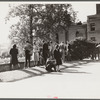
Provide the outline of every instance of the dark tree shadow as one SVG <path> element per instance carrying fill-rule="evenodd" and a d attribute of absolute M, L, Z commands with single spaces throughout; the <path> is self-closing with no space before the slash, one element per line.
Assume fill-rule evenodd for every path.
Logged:
<path fill-rule="evenodd" d="M 88 72 L 84 72 L 72 69 L 68 70 L 70 69 L 64 69 L 66 70 L 61 70 L 61 73 L 72 73 L 76 74 L 74 73 L 79 74 L 91 74 Z"/>
<path fill-rule="evenodd" d="M 24 70 L 19 70 L 28 74 L 28 76 L 23 78 L 17 79 L 11 80 L 13 81 L 7 81 L 9 82 L 13 82 L 18 81 L 29 78 L 37 76 L 43 76 L 44 74 L 48 74 L 50 72 L 43 72 L 39 70 L 35 69 L 27 70 L 28 69 Z M 36 71 L 35 70 L 39 72 L 42 72 L 38 74 L 32 71 Z"/>
<path fill-rule="evenodd" d="M 75 61 L 72 62 L 67 62 L 67 63 L 72 65 L 69 65 L 71 66 L 61 65 L 63 67 L 59 68 L 61 69 L 61 72 L 47 72 L 45 69 L 45 72 L 38 69 L 35 69 L 35 67 L 33 67 L 29 70 L 25 69 L 22 70 L 22 69 L 19 70 L 28 74 L 30 74 L 28 76 L 23 78 L 17 79 L 15 79 L 11 81 L 6 81 L 9 82 L 13 82 L 25 79 L 30 78 L 37 76 L 44 76 L 46 74 L 52 74 L 50 75 L 54 74 L 59 75 L 63 75 L 63 73 L 70 73 L 83 74 L 89 74 L 91 73 L 79 71 L 75 69 L 72 68 L 78 68 L 78 69 L 82 67 L 77 67 L 91 62 L 98 62 L 96 61 L 81 61 L 73 62 Z M 40 73 L 32 72 L 35 71 L 36 71 Z M 43 69 L 45 68 L 43 67 L 39 67 Z"/>

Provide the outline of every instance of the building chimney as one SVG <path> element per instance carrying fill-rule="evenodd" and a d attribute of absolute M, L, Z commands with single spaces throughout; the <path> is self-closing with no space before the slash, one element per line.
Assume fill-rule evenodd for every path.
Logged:
<path fill-rule="evenodd" d="M 96 14 L 100 14 L 100 4 L 96 4 Z"/>

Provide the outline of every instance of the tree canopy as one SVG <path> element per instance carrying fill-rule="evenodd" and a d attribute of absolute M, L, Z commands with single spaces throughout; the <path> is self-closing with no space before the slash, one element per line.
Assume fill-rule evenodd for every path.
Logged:
<path fill-rule="evenodd" d="M 53 40 L 57 39 L 56 38 L 56 34 L 58 30 L 59 26 L 64 27 L 62 28 L 66 31 L 68 31 L 69 26 L 73 23 L 75 23 L 77 16 L 76 17 L 76 12 L 72 9 L 72 5 L 70 4 L 19 4 L 21 5 L 14 6 L 10 6 L 10 10 L 8 16 L 7 15 L 6 20 L 8 20 L 12 17 L 18 17 L 19 19 L 19 21 L 15 24 L 11 26 L 11 32 L 10 36 L 9 36 L 13 44 L 14 43 L 18 43 L 18 44 L 23 46 L 23 45 L 27 39 L 28 40 L 32 43 L 33 41 L 33 32 L 35 35 L 34 37 L 38 37 L 42 39 Z"/>

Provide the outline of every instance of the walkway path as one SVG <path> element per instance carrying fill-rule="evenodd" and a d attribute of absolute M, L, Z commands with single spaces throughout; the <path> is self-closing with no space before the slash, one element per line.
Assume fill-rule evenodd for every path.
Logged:
<path fill-rule="evenodd" d="M 0 88 L 0 98 L 16 98 L 14 97 L 19 98 L 100 98 L 100 62 L 98 61 L 93 61 L 95 62 L 89 61 L 77 61 L 73 62 L 69 62 L 65 63 L 61 66 L 61 72 L 55 72 L 49 73 L 45 70 L 43 66 L 38 67 L 34 67 L 26 69 L 20 70 L 9 71 L 0 73 L 0 81 L 1 79 Z"/>

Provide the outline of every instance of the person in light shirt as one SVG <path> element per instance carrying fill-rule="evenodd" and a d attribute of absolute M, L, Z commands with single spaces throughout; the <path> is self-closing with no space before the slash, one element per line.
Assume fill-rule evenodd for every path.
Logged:
<path fill-rule="evenodd" d="M 36 43 L 35 41 L 33 45 L 33 50 L 32 59 L 34 63 L 34 66 L 37 66 L 39 62 L 39 47 Z"/>

